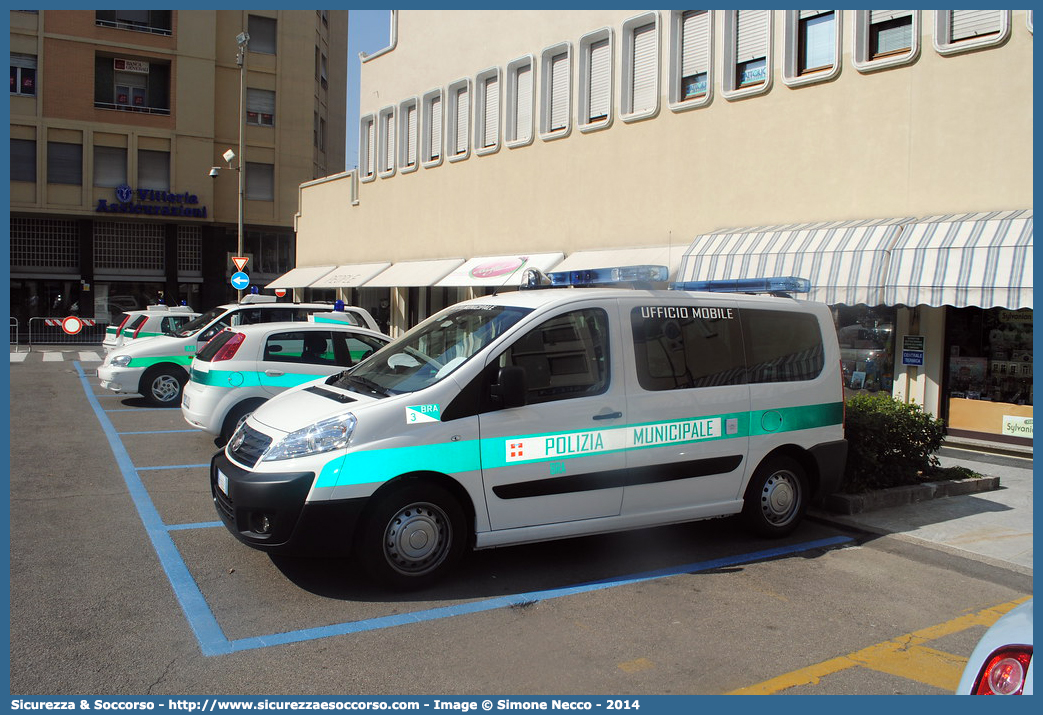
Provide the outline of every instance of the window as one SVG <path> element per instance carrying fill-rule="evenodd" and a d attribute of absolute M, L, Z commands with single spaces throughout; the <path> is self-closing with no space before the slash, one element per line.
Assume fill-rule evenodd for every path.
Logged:
<path fill-rule="evenodd" d="M 543 139 L 548 140 L 566 136 L 570 129 L 571 99 L 571 45 L 567 42 L 543 50 L 541 61 L 542 77 L 540 120 L 540 132 Z"/>
<path fill-rule="evenodd" d="M 783 382 L 809 380 L 818 376 L 824 367 L 824 351 L 819 323 L 815 316 L 807 313 L 766 310 L 740 310 L 748 368 L 749 383 Z"/>
<path fill-rule="evenodd" d="M 469 155 L 470 147 L 469 143 L 470 121 L 470 79 L 463 79 L 453 83 L 447 89 L 448 104 L 446 116 L 447 122 L 447 135 L 449 161 L 455 161 L 466 159 Z"/>
<path fill-rule="evenodd" d="M 266 340 L 263 357 L 264 361 L 271 361 L 310 364 L 317 365 L 331 365 L 343 364 L 336 362 L 330 331 L 293 331 L 271 334 Z"/>
<path fill-rule="evenodd" d="M 82 145 L 76 144 L 48 141 L 47 146 L 47 183 L 55 184 L 82 185 Z"/>
<path fill-rule="evenodd" d="M 950 55 L 969 50 L 998 45 L 1006 41 L 1010 34 L 1010 10 L 939 10 L 935 12 L 936 22 L 934 37 L 935 48 L 941 55 Z"/>
<path fill-rule="evenodd" d="M 245 198 L 251 200 L 274 201 L 274 164 L 246 162 L 245 185 Z"/>
<path fill-rule="evenodd" d="M 10 91 L 11 95 L 36 96 L 36 82 L 37 60 L 36 56 L 22 54 L 10 53 L 11 63 L 10 67 L 11 75 L 11 87 Z"/>
<path fill-rule="evenodd" d="M 650 12 L 630 19 L 623 23 L 621 52 L 622 60 L 620 110 L 621 118 L 626 122 L 655 116 L 659 108 L 659 28 L 658 13 Z"/>
<path fill-rule="evenodd" d="M 855 23 L 853 63 L 860 72 L 869 72 L 901 65 L 914 61 L 919 53 L 920 31 L 920 10 L 856 10 L 855 15 Z"/>
<path fill-rule="evenodd" d="M 476 101 L 475 105 L 476 113 L 475 119 L 476 135 L 475 139 L 476 147 L 476 154 L 481 155 L 495 152 L 499 148 L 500 140 L 500 73 L 499 68 L 492 68 L 481 73 L 475 78 Z"/>
<path fill-rule="evenodd" d="M 10 181 L 36 182 L 37 178 L 36 167 L 36 140 L 31 140 L 10 138 Z"/>
<path fill-rule="evenodd" d="M 417 157 L 418 135 L 418 110 L 416 98 L 412 98 L 400 103 L 399 110 L 400 125 L 399 130 L 399 157 L 398 162 L 403 173 L 413 171 L 418 167 Z"/>
<path fill-rule="evenodd" d="M 727 99 L 737 99 L 770 91 L 772 70 L 771 40 L 773 31 L 772 10 L 730 10 L 725 13 L 724 30 L 725 34 L 723 92 Z"/>
<path fill-rule="evenodd" d="M 588 34 L 580 39 L 580 58 L 578 95 L 579 109 L 579 125 L 582 131 L 603 128 L 611 125 L 613 96 L 612 87 L 613 78 L 612 65 L 612 31 L 606 28 Z"/>
<path fill-rule="evenodd" d="M 837 76 L 840 68 L 840 13 L 835 10 L 787 10 L 785 14 L 785 39 L 786 43 L 783 81 L 789 86 L 794 87 L 829 80 Z"/>
<path fill-rule="evenodd" d="M 170 64 L 151 60 L 147 61 L 98 55 L 95 60 L 95 95 L 94 106 L 98 108 L 166 115 L 170 114 L 169 94 L 170 80 Z"/>
<path fill-rule="evenodd" d="M 127 176 L 127 149 L 120 147 L 94 146 L 93 174 L 93 186 L 100 187 L 114 188 L 128 183 Z M 147 188 L 152 188 L 150 184 Z"/>
<path fill-rule="evenodd" d="M 359 167 L 363 181 L 373 180 L 375 176 L 375 152 L 376 148 L 375 139 L 375 127 L 373 115 L 366 115 L 360 119 L 359 146 Z"/>
<path fill-rule="evenodd" d="M 96 12 L 96 25 L 101 26 L 164 35 L 172 35 L 172 11 L 152 10 L 103 10 Z"/>
<path fill-rule="evenodd" d="M 653 312 L 647 307 L 635 307 L 631 313 L 631 324 L 634 340 L 636 364 L 639 384 L 644 390 L 655 391 L 742 384 L 746 382 L 746 369 L 740 322 L 733 311 L 723 311 L 720 317 L 699 317 L 695 306 L 677 306 L 673 311 L 662 311 L 658 305 Z"/>
<path fill-rule="evenodd" d="M 427 92 L 422 98 L 422 150 L 423 164 L 428 167 L 438 166 L 442 161 L 443 143 L 443 112 L 442 89 L 437 89 Z"/>
<path fill-rule="evenodd" d="M 246 124 L 265 126 L 274 126 L 274 117 L 276 102 L 274 91 L 261 89 L 247 88 L 246 93 Z"/>
<path fill-rule="evenodd" d="M 250 51 L 265 54 L 276 54 L 276 47 L 277 27 L 275 19 L 256 15 L 248 15 L 248 33 L 250 37 L 248 47 Z"/>
<path fill-rule="evenodd" d="M 165 151 L 138 150 L 138 187 L 166 191 L 170 189 L 170 153 Z"/>
<path fill-rule="evenodd" d="M 583 309 L 552 318 L 533 329 L 516 341 L 499 359 L 500 367 L 516 366 L 524 368 L 527 405 L 601 394 L 608 388 L 610 374 L 607 314 L 601 309 Z"/>
<path fill-rule="evenodd" d="M 506 98 L 505 102 L 507 107 L 505 126 L 505 139 L 508 147 L 516 147 L 530 144 L 533 140 L 534 90 L 533 56 L 529 55 L 512 61 L 507 67 Z"/>
<path fill-rule="evenodd" d="M 320 53 L 320 76 L 319 78 L 322 89 L 328 89 L 328 59 L 325 53 Z"/>
<path fill-rule="evenodd" d="M 387 107 L 379 111 L 377 120 L 378 132 L 378 142 L 377 149 L 379 160 L 379 176 L 388 177 L 394 174 L 396 166 L 395 157 L 395 144 L 396 140 L 395 127 L 395 107 Z"/>
<path fill-rule="evenodd" d="M 713 11 L 707 10 L 672 11 L 671 18 L 670 101 L 672 110 L 679 111 L 707 105 L 711 99 L 712 73 Z"/>
<path fill-rule="evenodd" d="M 327 123 L 324 118 L 318 117 L 318 147 L 320 151 L 326 151 L 327 133 Z"/>

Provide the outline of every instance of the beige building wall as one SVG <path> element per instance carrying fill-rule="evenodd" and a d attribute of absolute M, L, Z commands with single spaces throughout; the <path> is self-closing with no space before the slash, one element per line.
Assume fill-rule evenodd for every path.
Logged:
<path fill-rule="evenodd" d="M 831 81 L 793 89 L 782 82 L 785 30 L 782 11 L 774 12 L 772 87 L 768 93 L 731 102 L 722 95 L 724 12 L 715 13 L 713 99 L 703 108 L 674 113 L 668 106 L 670 11 L 660 11 L 660 104 L 656 116 L 635 122 L 623 122 L 618 114 L 622 24 L 640 11 L 398 11 L 394 46 L 362 64 L 361 111 L 363 116 L 442 87 L 531 53 L 538 71 L 541 50 L 561 42 L 572 42 L 572 130 L 567 137 L 544 142 L 537 127 L 533 144 L 479 156 L 472 150 L 468 159 L 364 182 L 347 175 L 302 190 L 298 223 L 298 265 L 471 256 L 518 251 L 536 252 L 689 243 L 694 235 L 728 227 L 1026 208 L 1032 206 L 1032 37 L 1024 10 L 1012 12 L 1010 37 L 1000 46 L 944 57 L 933 48 L 935 11 L 921 11 L 919 56 L 912 64 L 870 73 L 858 72 L 852 62 L 854 11 L 842 11 L 840 73 Z M 614 118 L 609 128 L 584 133 L 575 126 L 579 38 L 607 26 L 614 33 Z"/>

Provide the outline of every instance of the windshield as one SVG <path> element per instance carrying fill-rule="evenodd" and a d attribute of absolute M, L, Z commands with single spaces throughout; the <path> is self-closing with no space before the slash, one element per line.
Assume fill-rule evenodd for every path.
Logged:
<path fill-rule="evenodd" d="M 428 319 L 386 346 L 352 370 L 332 377 L 329 384 L 346 389 L 386 396 L 416 391 L 427 387 L 446 377 L 504 333 L 532 309 L 525 308 L 468 305 L 451 307 Z"/>
<path fill-rule="evenodd" d="M 205 327 L 216 318 L 227 311 L 226 307 L 219 306 L 193 319 L 186 323 L 178 330 L 173 333 L 176 337 L 189 337 Z"/>

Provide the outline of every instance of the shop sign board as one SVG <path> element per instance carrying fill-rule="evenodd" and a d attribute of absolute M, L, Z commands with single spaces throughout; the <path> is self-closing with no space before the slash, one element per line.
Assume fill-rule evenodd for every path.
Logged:
<path fill-rule="evenodd" d="M 902 364 L 909 366 L 922 366 L 924 362 L 925 339 L 924 336 L 910 335 L 903 336 L 902 349 Z"/>
<path fill-rule="evenodd" d="M 1006 415 L 1002 416 L 1003 421 L 1002 434 L 1010 436 L 1023 437 L 1033 439 L 1033 418 L 1029 417 Z"/>

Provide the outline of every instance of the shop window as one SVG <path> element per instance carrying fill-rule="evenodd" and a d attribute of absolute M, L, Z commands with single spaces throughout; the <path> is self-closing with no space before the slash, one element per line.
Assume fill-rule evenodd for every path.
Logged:
<path fill-rule="evenodd" d="M 251 52 L 266 54 L 276 54 L 277 23 L 275 19 L 256 15 L 248 15 L 248 33 L 250 37 L 248 47 Z"/>
<path fill-rule="evenodd" d="M 10 141 L 10 181 L 16 181 L 35 182 L 37 179 L 36 140 L 17 139 L 13 138 Z"/>
<path fill-rule="evenodd" d="M 11 81 L 10 93 L 14 95 L 29 96 L 35 96 L 36 90 L 37 59 L 35 55 L 30 55 L 11 53 L 10 57 L 11 61 L 10 67 Z"/>
<path fill-rule="evenodd" d="M 127 176 L 127 148 L 119 147 L 95 146 L 93 164 L 93 182 L 96 187 L 114 188 L 128 183 Z"/>
<path fill-rule="evenodd" d="M 153 60 L 139 60 L 100 55 L 95 57 L 95 95 L 94 104 L 96 108 L 166 115 L 170 114 L 169 92 L 170 80 L 170 64 Z"/>
<path fill-rule="evenodd" d="M 47 183 L 55 184 L 82 185 L 82 145 L 59 142 L 47 142 Z"/>
<path fill-rule="evenodd" d="M 838 306 L 834 311 L 844 379 L 845 398 L 863 390 L 872 392 L 883 391 L 890 393 L 893 387 L 894 363 L 894 327 L 897 313 L 894 307 L 878 306 L 871 308 L 864 306 Z"/>

